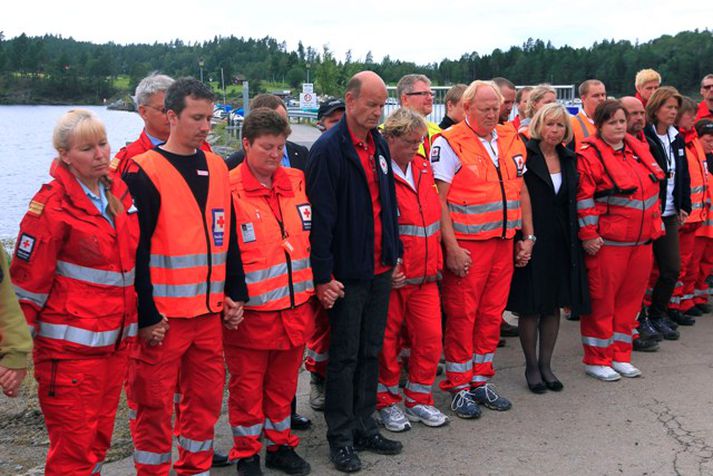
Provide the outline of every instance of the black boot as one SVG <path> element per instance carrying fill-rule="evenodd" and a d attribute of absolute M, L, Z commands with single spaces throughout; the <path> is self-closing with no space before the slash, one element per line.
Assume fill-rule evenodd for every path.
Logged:
<path fill-rule="evenodd" d="M 659 346 L 658 342 L 652 339 L 646 339 L 642 337 L 633 340 L 633 350 L 641 352 L 654 352 L 658 350 Z"/>
<path fill-rule="evenodd" d="M 710 313 L 713 309 L 712 309 L 710 304 L 706 303 L 701 303 L 703 304 L 697 304 L 696 307 L 704 314 Z"/>
<path fill-rule="evenodd" d="M 275 451 L 268 450 L 266 453 L 266 467 L 276 469 L 291 475 L 306 475 L 310 473 L 311 469 L 309 464 L 295 452 L 294 448 L 287 446 L 281 446 Z"/>
<path fill-rule="evenodd" d="M 703 315 L 703 312 L 695 305 L 690 308 L 684 312 L 684 315 L 694 317 L 699 317 Z"/>
<path fill-rule="evenodd" d="M 661 341 L 663 338 L 662 334 L 655 329 L 646 313 L 642 312 L 639 317 L 639 322 L 638 331 L 641 339 L 650 340 L 657 342 Z"/>
<path fill-rule="evenodd" d="M 669 340 L 678 340 L 680 336 L 679 332 L 671 328 L 663 317 L 650 317 L 650 320 L 654 328 L 662 335 L 664 339 Z"/>
<path fill-rule="evenodd" d="M 228 466 L 232 464 L 229 460 L 228 455 L 221 453 L 215 450 L 212 458 L 212 462 L 211 467 L 223 467 Z"/>
<path fill-rule="evenodd" d="M 667 314 L 670 320 L 679 325 L 686 326 L 691 326 L 695 324 L 695 320 L 693 317 L 683 314 L 677 310 L 667 309 Z M 672 327 L 670 324 L 669 322 L 669 326 Z"/>
<path fill-rule="evenodd" d="M 263 474 L 260 465 L 260 456 L 256 454 L 249 458 L 240 459 L 237 464 L 237 474 L 240 476 L 262 476 Z"/>

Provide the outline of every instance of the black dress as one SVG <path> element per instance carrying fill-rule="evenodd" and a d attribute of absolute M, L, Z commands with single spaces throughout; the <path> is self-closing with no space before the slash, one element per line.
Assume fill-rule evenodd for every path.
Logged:
<path fill-rule="evenodd" d="M 578 315 L 591 312 L 586 271 L 584 267 L 583 250 L 577 235 L 578 230 L 576 204 L 577 182 L 576 155 L 562 145 L 556 148 L 561 163 L 562 183 L 557 194 L 554 190 L 554 186 L 544 157 L 539 147 L 539 140 L 532 139 L 527 142 L 527 169 L 524 178 L 531 199 L 534 231 L 537 238 L 530 262 L 523 268 L 515 268 L 507 306 L 508 310 L 522 315 L 549 314 L 562 307 L 571 307 Z"/>

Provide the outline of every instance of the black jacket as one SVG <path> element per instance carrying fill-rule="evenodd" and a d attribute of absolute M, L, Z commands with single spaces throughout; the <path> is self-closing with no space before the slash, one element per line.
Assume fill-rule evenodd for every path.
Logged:
<path fill-rule="evenodd" d="M 339 280 L 368 280 L 374 276 L 374 221 L 371 198 L 365 173 L 347 127 L 346 114 L 339 123 L 321 136 L 311 148 L 307 168 L 307 193 L 312 206 L 311 251 L 311 263 L 316 285 L 328 282 L 332 275 Z M 386 141 L 377 130 L 373 129 L 371 133 L 376 145 L 376 155 L 375 160 L 381 206 L 382 240 L 382 253 L 381 260 L 384 265 L 393 266 L 402 253 L 398 230 L 395 188 L 390 156 Z M 384 174 L 381 164 L 387 169 Z"/>
<path fill-rule="evenodd" d="M 295 143 L 288 140 L 286 143 L 287 152 L 290 162 L 290 166 L 305 172 L 309 153 L 307 148 L 301 145 Z M 226 164 L 229 170 L 231 170 L 243 162 L 245 154 L 242 149 L 229 156 L 226 160 Z"/>
<path fill-rule="evenodd" d="M 529 192 L 533 214 L 533 226 L 537 241 L 534 246 L 531 261 L 523 268 L 515 268 L 508 302 L 507 309 L 525 315 L 530 315 L 553 311 L 552 302 L 542 302 L 545 297 L 553 294 L 549 287 L 558 281 L 564 284 L 558 294 L 560 302 L 555 306 L 564 305 L 572 308 L 574 313 L 587 315 L 591 310 L 587 275 L 581 242 L 578 238 L 578 221 L 576 203 L 578 180 L 575 153 L 563 146 L 557 146 L 563 180 L 561 194 L 555 195 L 553 185 L 545 159 L 539 147 L 539 140 L 532 139 L 526 142 L 527 152 L 527 170 L 523 177 Z M 560 274 L 554 280 L 550 278 L 553 272 Z"/>
<path fill-rule="evenodd" d="M 675 155 L 675 165 L 676 171 L 674 179 L 675 181 L 673 192 L 673 196 L 674 206 L 677 212 L 683 210 L 690 214 L 691 210 L 690 187 L 690 178 L 685 148 L 685 143 L 682 137 L 677 134 L 671 145 Z M 658 164 L 668 176 L 668 169 L 666 153 L 663 145 L 656 134 L 656 131 L 653 125 L 647 124 L 644 131 L 651 152 Z M 665 178 L 660 184 L 660 201 L 662 212 L 665 210 L 668 178 Z"/>

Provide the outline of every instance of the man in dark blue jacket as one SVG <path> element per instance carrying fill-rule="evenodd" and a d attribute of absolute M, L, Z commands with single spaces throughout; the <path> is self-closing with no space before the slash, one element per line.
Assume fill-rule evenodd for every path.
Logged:
<path fill-rule="evenodd" d="M 379 353 L 382 345 L 393 269 L 399 264 L 402 251 L 398 233 L 395 191 L 388 146 L 377 130 L 387 97 L 386 87 L 382 79 L 371 71 L 357 73 L 349 82 L 345 94 L 346 114 L 338 124 L 320 137 L 311 149 L 307 172 L 307 192 L 312 205 L 311 260 L 318 297 L 323 306 L 328 309 L 331 328 L 329 358 L 327 370 L 325 411 L 331 459 L 338 470 L 346 472 L 358 471 L 362 466 L 355 450 L 367 450 L 382 454 L 399 454 L 402 444 L 382 437 L 372 416 L 375 411 Z"/>

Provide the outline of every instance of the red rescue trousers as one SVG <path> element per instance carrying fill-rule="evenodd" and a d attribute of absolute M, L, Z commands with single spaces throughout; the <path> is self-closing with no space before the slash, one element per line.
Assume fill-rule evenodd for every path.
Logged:
<path fill-rule="evenodd" d="M 103 357 L 71 360 L 46 360 L 35 363 L 35 377 L 38 383 L 39 401 L 49 436 L 50 444 L 45 467 L 45 475 L 54 476 L 99 474 L 107 451 L 110 446 L 115 417 L 128 360 L 128 352 L 123 350 Z"/>
<path fill-rule="evenodd" d="M 329 355 L 329 335 L 330 329 L 327 311 L 320 305 L 315 317 L 315 326 L 314 331 L 307 343 L 306 350 L 305 368 L 310 372 L 319 376 L 323 379 L 326 377 L 326 371 Z"/>
<path fill-rule="evenodd" d="M 696 277 L 694 295 L 695 304 L 706 304 L 713 289 L 708 286 L 707 279 L 713 272 L 713 238 L 698 236 L 696 239 L 694 254 L 692 261 L 696 268 Z"/>
<path fill-rule="evenodd" d="M 514 265 L 513 239 L 502 239 L 496 238 L 482 241 L 459 240 L 458 245 L 470 252 L 472 264 L 467 275 L 462 279 L 446 269 L 442 285 L 443 303 L 447 318 L 444 344 L 446 364 L 446 379 L 440 382 L 441 390 L 455 392 L 472 387 L 483 386 L 495 373 L 493 360 L 499 339 L 502 317 L 507 301 Z"/>
<path fill-rule="evenodd" d="M 134 432 L 134 461 L 138 475 L 168 475 L 171 463 L 173 405 L 178 380 L 183 393 L 179 403 L 180 415 L 176 424 L 181 430 L 177 437 L 179 457 L 173 468 L 178 475 L 207 474 L 211 466 L 213 451 L 213 428 L 220 414 L 225 376 L 222 351 L 222 327 L 220 314 L 208 314 L 195 318 L 169 318 L 169 329 L 161 346 L 149 346 L 142 342 L 132 364 L 130 383 L 137 410 Z"/>
<path fill-rule="evenodd" d="M 580 316 L 580 324 L 584 355 L 583 362 L 588 365 L 601 365 L 610 366 L 612 361 L 623 362 L 631 362 L 633 331 L 637 325 L 636 319 L 645 292 L 653 261 L 652 244 L 636 246 L 614 246 L 604 245 L 595 256 L 586 255 L 585 260 L 588 276 L 592 307 L 592 314 Z"/>
<path fill-rule="evenodd" d="M 400 402 L 399 387 L 400 366 L 398 360 L 402 344 L 401 336 L 404 326 L 409 337 L 411 350 L 408 362 L 408 380 L 404 389 L 406 407 L 412 407 L 419 404 L 433 405 L 432 386 L 436 376 L 436 372 L 442 349 L 442 342 L 439 289 L 435 282 L 419 285 L 410 285 L 391 291 L 382 351 L 379 356 L 379 372 L 377 392 L 377 410 Z"/>
<path fill-rule="evenodd" d="M 695 284 L 698 268 L 697 264 L 693 262 L 693 258 L 695 251 L 696 237 L 696 233 L 701 224 L 701 222 L 683 225 L 679 230 L 679 238 L 681 262 L 681 268 L 679 280 L 682 284 L 680 291 L 675 290 L 672 300 L 676 309 L 685 312 L 692 308 L 695 304 L 694 299 Z"/>
<path fill-rule="evenodd" d="M 292 347 L 286 350 L 274 350 L 252 349 L 231 345 L 225 341 L 225 359 L 230 373 L 229 386 L 229 418 L 235 444 L 228 455 L 231 460 L 248 458 L 258 453 L 262 446 L 260 438 L 263 433 L 268 451 L 275 450 L 280 446 L 296 447 L 300 439 L 291 432 L 291 404 L 296 392 L 299 366 L 301 366 L 304 346 Z"/>

